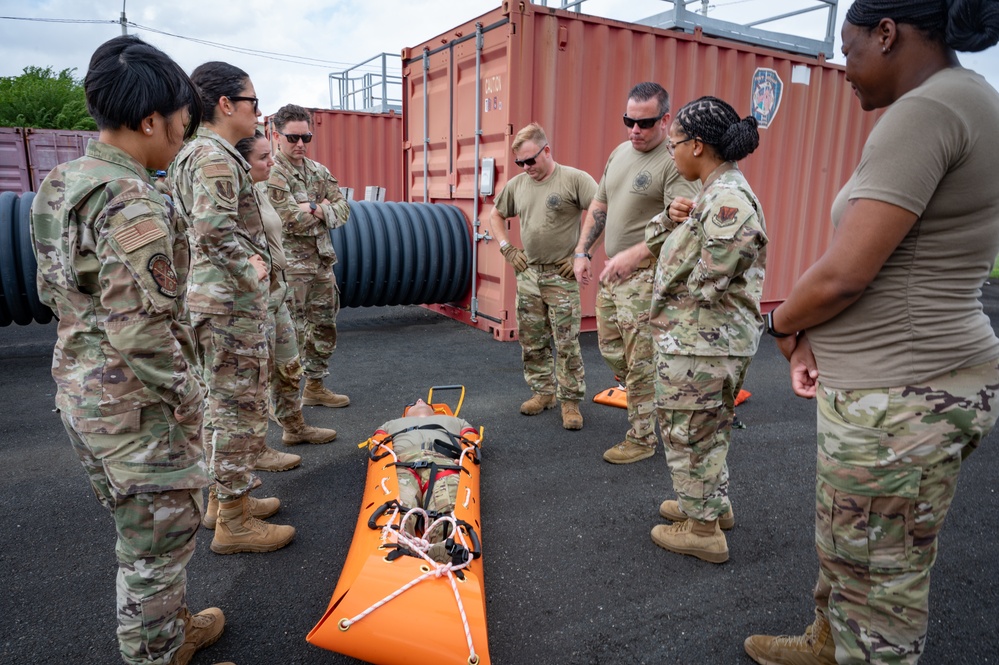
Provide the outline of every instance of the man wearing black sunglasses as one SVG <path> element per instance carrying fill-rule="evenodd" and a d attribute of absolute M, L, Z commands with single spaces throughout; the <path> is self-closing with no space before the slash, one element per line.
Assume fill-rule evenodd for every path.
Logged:
<path fill-rule="evenodd" d="M 306 146 L 313 139 L 311 114 L 304 107 L 288 104 L 279 109 L 271 119 L 278 149 L 267 185 L 268 197 L 282 219 L 284 245 L 287 261 L 286 275 L 289 288 L 289 308 L 298 333 L 299 349 L 306 382 L 301 404 L 344 408 L 351 402 L 346 395 L 335 393 L 324 386 L 323 380 L 328 374 L 329 362 L 337 341 L 336 317 L 339 309 L 339 294 L 333 271 L 336 259 L 329 231 L 346 223 L 350 207 L 341 192 L 337 181 L 326 167 L 306 156 Z"/>
<path fill-rule="evenodd" d="M 626 387 L 629 429 L 624 440 L 605 451 L 604 460 L 614 464 L 628 464 L 654 456 L 656 446 L 653 349 L 649 316 L 656 259 L 645 245 L 645 227 L 650 220 L 664 211 L 676 196 L 693 199 L 700 185 L 681 178 L 668 152 L 667 136 L 671 121 L 668 92 L 658 83 L 646 82 L 635 86 L 629 93 L 623 120 L 628 132 L 628 140 L 617 147 L 609 157 L 597 192 L 585 218 L 575 253 L 575 275 L 580 284 L 587 285 L 592 277 L 589 254 L 602 237 L 609 259 L 599 277 L 596 312 L 599 347 L 605 360 Z"/>
<path fill-rule="evenodd" d="M 524 171 L 510 179 L 498 197 L 490 218 L 491 227 L 505 259 L 514 267 L 517 284 L 517 318 L 525 378 L 534 395 L 519 408 L 523 415 L 535 415 L 561 402 L 563 427 L 572 430 L 582 429 L 583 421 L 578 405 L 585 395 L 584 369 L 578 340 L 581 318 L 579 286 L 575 279 L 572 253 L 579 236 L 580 216 L 589 206 L 596 190 L 596 181 L 585 172 L 555 163 L 551 153 L 552 149 L 544 130 L 535 122 L 519 131 L 511 145 L 515 165 Z M 518 216 L 523 250 L 509 242 L 506 227 L 507 219 Z M 553 364 L 551 343 L 554 336 L 557 359 Z"/>

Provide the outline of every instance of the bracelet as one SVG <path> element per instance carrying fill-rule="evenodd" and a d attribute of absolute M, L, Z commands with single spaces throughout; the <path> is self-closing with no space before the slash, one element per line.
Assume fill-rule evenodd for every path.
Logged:
<path fill-rule="evenodd" d="M 792 334 L 778 332 L 773 325 L 773 312 L 776 310 L 772 310 L 766 314 L 764 320 L 764 328 L 766 333 L 777 338 L 784 338 L 792 336 Z"/>
<path fill-rule="evenodd" d="M 587 253 L 583 252 L 585 253 L 576 253 L 572 256 L 575 258 L 585 258 L 589 260 L 593 259 L 590 253 Z"/>
<path fill-rule="evenodd" d="M 499 247 L 502 249 L 509 245 L 509 242 L 505 240 L 502 240 L 501 242 L 500 240 Z"/>

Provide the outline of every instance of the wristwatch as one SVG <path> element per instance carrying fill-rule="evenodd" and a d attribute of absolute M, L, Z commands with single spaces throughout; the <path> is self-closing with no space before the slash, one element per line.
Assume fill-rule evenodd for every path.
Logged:
<path fill-rule="evenodd" d="M 316 203 L 314 202 L 310 202 L 309 204 L 310 210 L 313 215 L 315 215 L 318 207 Z"/>
<path fill-rule="evenodd" d="M 593 256 L 589 253 L 583 252 L 585 253 L 576 253 L 572 256 L 575 258 L 585 258 L 591 261 L 592 257 Z"/>
<path fill-rule="evenodd" d="M 764 331 L 771 336 L 778 338 L 785 338 L 793 335 L 790 333 L 783 333 L 776 330 L 773 324 L 773 312 L 776 310 L 772 310 L 766 314 L 764 318 Z"/>

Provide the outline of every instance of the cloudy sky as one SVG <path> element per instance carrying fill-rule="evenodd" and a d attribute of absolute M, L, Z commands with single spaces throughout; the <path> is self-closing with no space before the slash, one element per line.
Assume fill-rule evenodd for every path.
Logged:
<path fill-rule="evenodd" d="M 209 2 L 197 0 L 0 0 L 0 76 L 18 76 L 26 66 L 50 66 L 56 70 L 76 67 L 79 78 L 84 75 L 91 52 L 102 42 L 122 33 L 118 22 L 124 6 L 130 33 L 137 34 L 174 57 L 188 72 L 206 60 L 226 60 L 249 72 L 266 114 L 287 103 L 326 108 L 330 106 L 329 76 L 385 52 L 396 55 L 405 47 L 414 46 L 501 5 L 500 0 L 300 0 L 290 3 L 271 0 L 243 0 L 239 2 Z M 743 23 L 821 4 L 823 0 L 710 0 L 709 16 Z M 671 9 L 673 4 L 659 0 L 589 0 L 583 6 L 583 12 L 630 22 Z M 825 37 L 825 9 L 764 27 L 816 39 Z M 999 87 L 999 47 L 979 55 L 962 54 L 962 63 L 986 75 L 995 87 Z M 836 35 L 851 0 L 840 0 L 836 22 Z M 562 0 L 549 0 L 549 5 L 558 6 Z"/>

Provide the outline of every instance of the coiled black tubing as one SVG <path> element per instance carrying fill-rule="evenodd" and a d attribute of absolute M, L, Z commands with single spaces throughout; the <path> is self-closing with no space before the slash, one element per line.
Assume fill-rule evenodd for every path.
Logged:
<path fill-rule="evenodd" d="M 472 268 L 472 246 L 470 229 L 460 208 L 445 204 L 351 201 L 349 223 L 330 232 L 338 262 L 334 269 L 340 292 L 341 307 L 359 307 L 450 303 L 461 299 L 468 291 Z M 3 192 L 0 196 L 0 326 L 50 323 L 54 315 L 38 298 L 36 283 L 37 266 L 30 235 L 30 209 L 35 193 Z"/>

